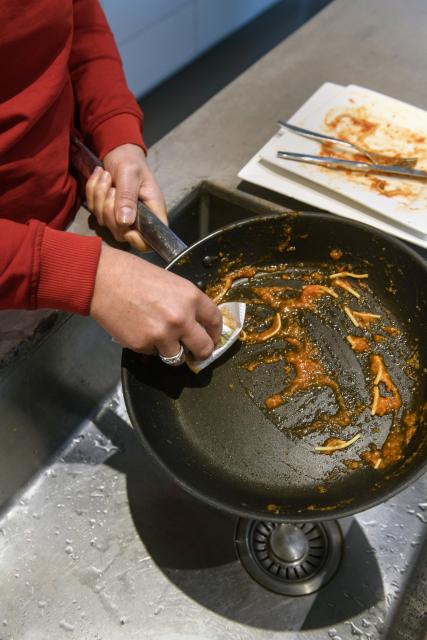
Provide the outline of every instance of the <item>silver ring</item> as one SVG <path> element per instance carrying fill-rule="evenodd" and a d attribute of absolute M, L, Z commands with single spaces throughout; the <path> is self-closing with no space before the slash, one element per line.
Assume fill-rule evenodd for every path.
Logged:
<path fill-rule="evenodd" d="M 182 344 L 179 351 L 176 355 L 169 357 L 164 356 L 159 353 L 159 356 L 162 361 L 163 362 L 171 366 L 178 366 L 182 364 L 184 362 L 185 358 L 184 348 Z"/>

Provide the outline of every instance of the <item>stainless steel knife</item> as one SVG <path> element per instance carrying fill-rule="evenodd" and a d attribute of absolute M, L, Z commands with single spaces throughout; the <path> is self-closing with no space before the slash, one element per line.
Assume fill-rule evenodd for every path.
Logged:
<path fill-rule="evenodd" d="M 420 170 L 412 169 L 394 165 L 381 165 L 364 162 L 354 161 L 331 157 L 327 157 L 303 154 L 285 151 L 277 151 L 277 157 L 288 160 L 312 164 L 333 169 L 344 169 L 366 173 L 376 173 L 397 175 L 403 177 L 410 177 L 420 179 L 427 179 L 427 172 Z"/>

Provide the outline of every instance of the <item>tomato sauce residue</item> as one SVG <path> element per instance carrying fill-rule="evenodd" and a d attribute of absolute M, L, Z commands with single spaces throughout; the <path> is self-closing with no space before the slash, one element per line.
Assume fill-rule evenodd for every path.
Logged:
<path fill-rule="evenodd" d="M 332 389 L 338 408 L 337 414 L 327 416 L 329 425 L 344 427 L 351 423 L 350 413 L 347 408 L 338 383 L 326 372 L 316 349 L 303 333 L 299 325 L 290 323 L 280 335 L 294 348 L 281 356 L 286 364 L 294 369 L 294 378 L 290 384 L 281 391 L 270 396 L 265 401 L 265 406 L 268 411 L 274 410 L 285 403 L 289 398 L 298 393 L 314 387 L 328 387 Z M 331 296 L 331 291 L 328 287 L 313 284 L 303 286 L 298 297 L 284 299 L 279 295 L 283 293 L 283 287 L 254 287 L 253 291 L 260 300 L 284 316 L 296 311 L 305 310 L 316 311 L 316 301 L 323 296 Z M 321 418 L 308 425 L 303 426 L 305 431 L 318 430 L 326 420 Z M 243 366 L 249 371 L 254 370 L 262 361 L 257 360 Z M 253 332 L 250 337 L 252 342 L 262 342 L 262 333 L 257 334 Z"/>
<path fill-rule="evenodd" d="M 348 335 L 350 336 L 347 336 L 347 340 L 350 344 L 351 347 L 353 351 L 357 352 L 361 352 L 368 351 L 370 347 L 368 341 L 365 337 Z"/>
<path fill-rule="evenodd" d="M 418 417 L 415 411 L 411 412 L 405 412 L 403 419 L 403 423 L 405 426 L 405 445 L 409 444 L 409 443 L 416 431 L 417 427 Z"/>
<path fill-rule="evenodd" d="M 404 457 L 404 449 L 409 443 L 417 429 L 417 424 L 419 417 L 416 412 L 406 412 L 402 420 L 403 426 L 399 425 L 398 421 L 395 420 L 385 441 L 380 450 L 371 444 L 370 450 L 365 451 L 360 454 L 361 459 L 375 468 L 382 470 L 399 461 Z"/>
<path fill-rule="evenodd" d="M 367 119 L 367 117 L 362 115 L 354 115 L 354 112 L 343 112 L 328 120 L 328 115 L 326 116 L 325 121 L 328 127 L 335 130 L 342 128 L 347 130 L 350 128 L 358 138 L 359 142 L 363 142 L 366 138 L 376 132 L 379 126 L 379 123 L 375 123 Z M 354 142 L 354 140 L 350 140 L 350 142 Z"/>
<path fill-rule="evenodd" d="M 400 196 L 407 197 L 411 197 L 414 193 L 413 189 L 409 186 L 405 186 L 401 184 L 399 186 L 391 185 L 386 179 L 377 177 L 373 175 L 368 175 L 369 180 L 370 184 L 370 189 L 377 192 L 381 195 L 388 197 Z"/>
<path fill-rule="evenodd" d="M 262 366 L 276 364 L 273 380 L 283 371 L 283 383 L 278 383 L 279 389 L 263 400 L 265 411 L 271 412 L 285 404 L 296 395 L 312 389 L 328 388 L 332 391 L 335 402 L 335 413 L 321 412 L 309 423 L 298 424 L 290 428 L 293 435 L 299 437 L 326 429 L 336 433 L 348 427 L 356 416 L 370 408 L 371 417 L 393 415 L 392 426 L 381 447 L 371 444 L 368 449 L 358 453 L 359 460 L 339 456 L 339 460 L 350 470 L 355 470 L 364 464 L 382 470 L 404 457 L 404 451 L 414 435 L 420 422 L 420 416 L 415 412 L 405 411 L 400 421 L 396 413 L 402 406 L 401 395 L 387 368 L 382 355 L 371 352 L 375 345 L 399 334 L 400 330 L 392 326 L 380 326 L 385 335 L 371 332 L 371 323 L 380 321 L 381 316 L 364 311 L 352 311 L 357 322 L 358 332 L 366 335 L 347 335 L 347 341 L 364 367 L 370 366 L 372 402 L 370 407 L 359 404 L 348 405 L 338 380 L 323 363 L 319 349 L 301 321 L 301 314 L 309 312 L 323 319 L 331 304 L 343 313 L 343 321 L 350 323 L 344 312 L 343 297 L 350 292 L 334 288 L 337 276 L 328 269 L 309 272 L 304 270 L 296 276 L 287 264 L 258 267 L 243 267 L 229 273 L 223 272 L 221 280 L 209 287 L 209 295 L 244 301 L 253 306 L 253 315 L 248 317 L 241 338 L 243 344 L 255 345 L 265 343 L 267 347 L 239 366 L 251 374 Z M 342 452 L 347 447 L 337 446 L 349 440 L 329 436 L 322 447 L 314 447 L 314 453 Z M 350 273 L 361 286 L 366 284 L 349 265 L 341 265 L 339 282 Z M 404 363 L 413 369 L 420 366 L 414 355 Z M 279 284 L 283 279 L 305 283 L 298 287 Z M 359 303 L 363 309 L 365 293 L 361 290 Z M 372 434 L 380 428 L 374 423 L 370 427 Z M 247 279 L 232 288 L 233 283 L 240 279 Z M 330 447 L 331 451 L 321 450 Z"/>
<path fill-rule="evenodd" d="M 331 421 L 340 426 L 347 426 L 350 422 L 350 416 L 345 404 L 339 385 L 328 375 L 319 359 L 315 349 L 313 345 L 306 341 L 305 344 L 299 343 L 296 350 L 292 350 L 287 353 L 284 358 L 285 362 L 294 367 L 295 376 L 290 384 L 282 391 L 269 396 L 265 401 L 265 405 L 268 410 L 272 410 L 277 408 L 285 403 L 287 399 L 299 392 L 305 391 L 311 388 L 327 387 L 331 388 L 334 393 L 339 410 L 334 416 L 328 416 Z M 305 426 L 305 430 L 309 431 L 318 429 L 318 423 L 317 421 L 309 427 Z"/>
<path fill-rule="evenodd" d="M 402 403 L 400 394 L 389 373 L 384 363 L 382 356 L 373 353 L 370 360 L 370 368 L 374 377 L 373 388 L 373 393 L 374 397 L 372 411 L 373 415 L 383 416 L 397 410 L 401 407 Z M 385 387 L 386 391 L 389 395 L 382 395 L 379 386 L 382 383 Z"/>
<path fill-rule="evenodd" d="M 381 160 L 379 164 L 399 165 L 403 157 L 418 157 L 418 162 L 416 168 L 427 169 L 427 156 L 424 135 L 393 123 L 374 121 L 367 108 L 362 107 L 350 107 L 344 111 L 340 111 L 336 108 L 331 109 L 324 118 L 324 128 L 327 133 L 351 143 L 368 151 L 380 153 L 389 157 Z M 389 179 L 385 176 L 378 177 L 372 173 L 357 173 L 350 170 L 345 170 L 346 176 L 354 182 L 365 184 L 370 190 L 388 198 L 397 197 L 408 199 L 414 198 L 419 194 L 421 186 L 407 180 L 394 177 Z M 320 155 L 363 162 L 372 163 L 363 153 L 344 148 L 330 143 L 323 143 L 321 147 Z"/>
<path fill-rule="evenodd" d="M 333 250 L 332 248 L 329 254 L 329 255 L 332 260 L 336 261 L 340 260 L 343 255 L 343 254 L 342 250 L 335 248 Z"/>
<path fill-rule="evenodd" d="M 359 469 L 362 465 L 363 463 L 360 461 L 351 459 L 347 459 L 342 461 L 345 466 L 350 470 L 354 470 Z"/>
<path fill-rule="evenodd" d="M 279 287 L 258 287 L 253 289 L 256 295 L 265 303 L 282 313 L 298 310 L 309 310 L 314 311 L 316 307 L 315 300 L 323 296 L 331 295 L 331 290 L 324 286 L 313 284 L 303 286 L 299 297 L 295 298 L 288 298 L 284 300 L 280 299 L 276 294 L 283 289 Z"/>

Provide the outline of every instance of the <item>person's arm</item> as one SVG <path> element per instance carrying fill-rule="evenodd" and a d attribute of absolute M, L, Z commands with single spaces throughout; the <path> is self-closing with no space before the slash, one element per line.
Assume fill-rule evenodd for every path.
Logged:
<path fill-rule="evenodd" d="M 77 108 L 78 127 L 88 145 L 102 159 L 113 149 L 124 144 L 134 144 L 145 150 L 141 131 L 143 116 L 135 99 L 127 87 L 120 56 L 104 14 L 97 0 L 73 0 L 74 33 L 69 67 Z"/>
<path fill-rule="evenodd" d="M 96 189 L 96 207 L 91 200 L 88 208 L 96 215 L 99 224 L 108 227 L 117 240 L 129 242 L 142 251 L 146 248 L 139 234 L 130 230 L 136 215 L 136 201 L 139 196 L 151 210 L 166 223 L 167 221 L 166 206 L 161 192 L 145 158 L 145 149 L 141 132 L 143 117 L 136 101 L 127 86 L 119 53 L 104 14 L 97 0 L 74 0 L 74 37 L 69 67 L 77 105 L 78 125 L 87 145 L 102 159 L 110 177 L 106 182 L 98 184 L 94 176 L 91 183 Z M 108 195 L 114 206 L 104 213 L 103 205 Z M 108 192 L 112 185 L 116 190 Z"/>
<path fill-rule="evenodd" d="M 81 236 L 52 229 L 35 219 L 24 225 L 5 219 L 0 219 L 0 309 L 29 309 L 44 308 L 61 309 L 85 315 L 90 312 L 96 274 L 100 255 L 101 243 L 99 238 Z"/>
<path fill-rule="evenodd" d="M 136 212 L 137 196 L 141 197 L 154 213 L 166 221 L 165 204 L 160 190 L 146 162 L 141 132 L 142 115 L 134 98 L 127 88 L 118 51 L 98 0 L 74 0 L 74 38 L 70 63 L 70 72 L 76 100 L 79 129 L 88 145 L 103 161 L 106 170 L 89 180 L 87 191 L 89 208 L 96 213 L 99 222 L 109 227 L 116 239 L 133 241 L 135 232 L 130 231 Z M 192 283 L 136 257 L 104 245 L 101 252 L 90 310 L 91 315 L 122 345 L 146 353 L 161 353 L 166 356 L 176 355 L 182 343 L 199 360 L 210 355 L 221 333 L 222 317 L 216 305 Z"/>
<path fill-rule="evenodd" d="M 147 353 L 161 353 L 166 356 L 175 356 L 181 343 L 200 360 L 209 356 L 221 332 L 222 320 L 216 305 L 190 282 L 136 257 L 101 244 L 100 238 L 82 236 L 52 229 L 35 219 L 26 225 L 0 218 L 0 309 L 26 309 L 45 308 L 60 309 L 85 315 L 89 314 L 123 346 Z"/>

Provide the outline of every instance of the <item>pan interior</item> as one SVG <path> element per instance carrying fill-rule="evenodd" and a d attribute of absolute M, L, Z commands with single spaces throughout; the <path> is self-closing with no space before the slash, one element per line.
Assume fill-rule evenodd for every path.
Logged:
<path fill-rule="evenodd" d="M 347 425 L 333 419 L 339 412 L 336 394 L 331 386 L 315 384 L 287 397 L 285 402 L 273 410 L 266 407 L 266 398 L 291 386 L 296 369 L 285 361 L 293 347 L 280 333 L 263 343 L 238 342 L 222 359 L 196 376 L 185 367 L 173 370 L 155 359 L 128 353 L 125 359 L 125 386 L 129 385 L 129 411 L 150 447 L 172 473 L 187 486 L 213 502 L 244 513 L 290 517 L 336 516 L 337 511 L 363 509 L 412 471 L 426 454 L 425 439 L 419 428 L 398 459 L 380 469 L 361 460 L 365 451 L 381 450 L 393 425 L 402 425 L 404 416 L 414 412 L 421 421 L 420 408 L 426 400 L 425 346 L 417 317 L 427 310 L 424 296 L 402 287 L 412 269 L 413 278 L 418 266 L 397 256 L 394 250 L 367 230 L 356 234 L 336 221 L 328 241 L 321 243 L 314 235 L 321 222 L 306 215 L 287 225 L 288 242 L 283 252 L 284 218 L 250 224 L 215 236 L 190 251 L 191 259 L 172 266 L 176 272 L 213 284 L 230 265 L 256 264 L 259 272 L 250 280 L 241 280 L 226 294 L 229 299 L 252 300 L 254 287 L 284 287 L 288 298 L 295 298 L 316 272 L 326 278 L 339 269 L 369 273 L 368 286 L 361 288 L 362 279 L 353 283 L 361 298 L 339 289 L 339 300 L 325 294 L 312 307 L 291 314 L 306 339 L 313 344 L 326 376 L 336 383 L 350 418 Z M 373 353 L 380 355 L 401 396 L 402 408 L 385 415 L 371 415 L 373 379 L 369 361 Z M 249 305 L 247 329 L 262 330 L 272 324 L 272 309 L 265 305 Z M 343 310 L 343 306 L 368 311 L 382 318 L 366 330 L 357 330 Z M 326 455 L 315 450 L 331 437 L 347 440 L 357 434 L 360 438 L 349 448 Z M 347 340 L 347 335 L 368 335 L 370 351 L 355 353 Z M 201 268 L 205 254 L 218 256 L 222 252 L 218 267 L 207 273 Z M 282 271 L 265 273 L 264 266 L 286 262 L 285 279 Z M 332 248 L 339 246 L 344 258 L 335 264 L 328 256 Z M 375 343 L 373 335 L 384 337 Z M 395 329 L 388 334 L 383 327 Z M 250 364 L 260 362 L 250 371 Z"/>

